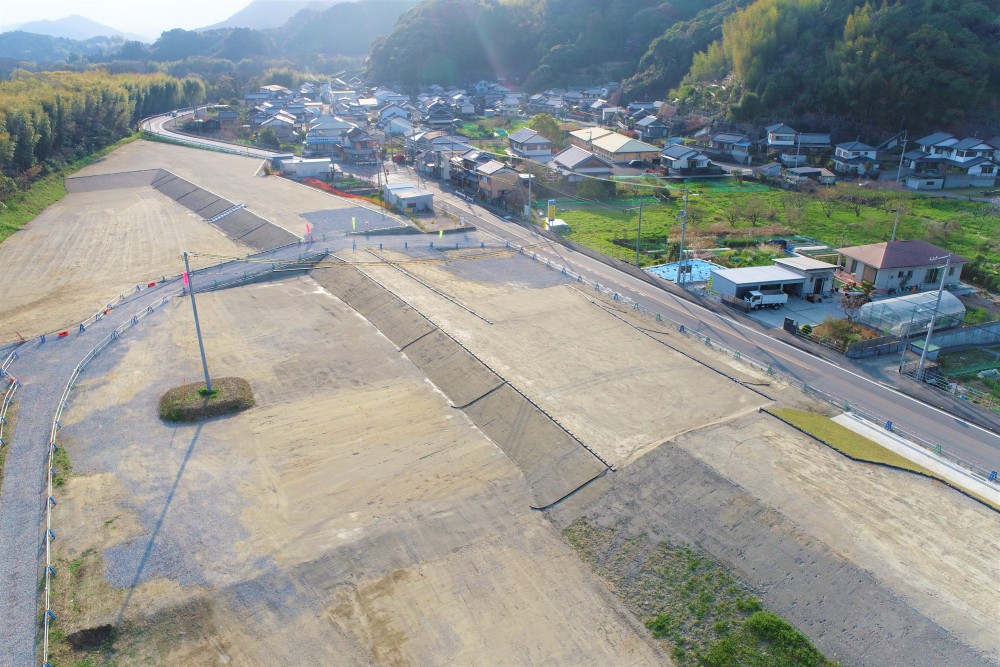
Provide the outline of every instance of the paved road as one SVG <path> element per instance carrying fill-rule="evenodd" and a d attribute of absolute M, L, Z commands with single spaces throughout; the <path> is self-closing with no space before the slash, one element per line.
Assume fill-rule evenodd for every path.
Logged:
<path fill-rule="evenodd" d="M 797 380 L 857 405 L 944 447 L 965 459 L 991 470 L 1000 470 L 1000 420 L 945 394 L 917 389 L 926 399 L 918 400 L 893 388 L 886 377 L 877 378 L 865 372 L 864 368 L 845 359 L 826 360 L 819 354 L 802 350 L 772 335 L 750 320 L 717 313 L 696 303 L 693 297 L 682 297 L 657 288 L 635 277 L 558 244 L 549 243 L 537 234 L 514 223 L 503 220 L 485 209 L 456 196 L 438 181 L 420 177 L 415 171 L 388 163 L 389 181 L 410 180 L 433 191 L 437 199 L 469 211 L 482 231 L 498 239 L 523 244 L 544 244 L 538 253 L 627 296 L 644 306 L 757 360 L 767 363 Z M 158 117 L 147 124 L 154 131 L 171 134 L 164 126 L 169 117 Z M 190 142 L 218 146 L 222 143 L 191 137 L 179 137 Z M 271 153 L 258 151 L 263 158 Z"/>

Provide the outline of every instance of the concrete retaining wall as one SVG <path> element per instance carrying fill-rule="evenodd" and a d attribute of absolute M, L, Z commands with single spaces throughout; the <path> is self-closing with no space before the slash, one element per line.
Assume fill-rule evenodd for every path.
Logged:
<path fill-rule="evenodd" d="M 535 507 L 544 507 L 559 500 L 606 471 L 608 467 L 586 450 L 580 442 L 474 355 L 417 311 L 355 268 L 345 265 L 341 268 L 314 270 L 311 275 L 317 282 L 368 319 L 412 361 L 458 407 L 522 470 L 535 498 Z"/>
<path fill-rule="evenodd" d="M 962 327 L 932 335 L 932 343 L 940 347 L 943 352 L 947 352 L 949 348 L 964 347 L 982 345 L 995 345 L 1000 344 L 1000 322 L 992 322 L 986 324 Z"/>

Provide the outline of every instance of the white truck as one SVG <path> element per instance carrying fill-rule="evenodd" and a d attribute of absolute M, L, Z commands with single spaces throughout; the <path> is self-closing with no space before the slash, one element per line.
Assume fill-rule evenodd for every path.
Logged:
<path fill-rule="evenodd" d="M 779 289 L 774 290 L 754 290 L 747 293 L 744 297 L 744 301 L 748 304 L 751 309 L 755 310 L 766 307 L 777 309 L 781 308 L 788 300 L 788 295 Z"/>

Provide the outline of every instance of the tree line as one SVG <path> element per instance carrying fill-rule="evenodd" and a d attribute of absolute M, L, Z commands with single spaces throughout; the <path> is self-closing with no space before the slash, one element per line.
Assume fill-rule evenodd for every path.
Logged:
<path fill-rule="evenodd" d="M 203 102 L 205 97 L 205 86 L 199 78 L 179 79 L 160 74 L 109 74 L 105 71 L 73 72 L 40 72 L 15 71 L 8 80 L 0 82 L 0 201 L 31 184 L 33 180 L 112 143 L 132 133 L 140 119 L 150 115 Z"/>

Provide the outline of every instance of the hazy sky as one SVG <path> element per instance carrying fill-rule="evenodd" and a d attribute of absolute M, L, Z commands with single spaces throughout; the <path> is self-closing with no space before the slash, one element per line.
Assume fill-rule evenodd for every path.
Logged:
<path fill-rule="evenodd" d="M 155 38 L 162 32 L 174 28 L 194 29 L 213 24 L 227 18 L 250 3 L 250 0 L 86 0 L 82 2 L 78 0 L 0 0 L 0 26 L 4 29 L 11 25 L 42 19 L 58 19 L 77 14 L 119 30 Z"/>

